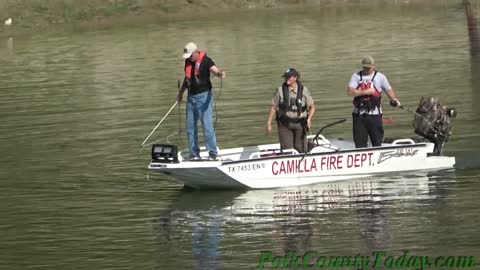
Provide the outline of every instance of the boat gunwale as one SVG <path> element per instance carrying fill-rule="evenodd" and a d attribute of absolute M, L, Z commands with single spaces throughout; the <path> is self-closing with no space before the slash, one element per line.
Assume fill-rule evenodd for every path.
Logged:
<path fill-rule="evenodd" d="M 413 148 L 411 147 L 417 148 L 426 146 L 430 143 L 416 143 L 414 144 L 404 144 L 384 146 L 376 147 L 362 148 L 356 149 L 340 150 L 336 150 L 329 152 L 325 152 L 308 154 L 302 153 L 296 154 L 282 155 L 250 159 L 245 159 L 233 161 L 225 161 L 220 165 L 228 165 L 247 162 L 265 160 L 276 159 L 280 159 L 300 157 L 329 155 L 336 154 L 354 152 L 361 152 L 375 150 L 407 148 Z"/>

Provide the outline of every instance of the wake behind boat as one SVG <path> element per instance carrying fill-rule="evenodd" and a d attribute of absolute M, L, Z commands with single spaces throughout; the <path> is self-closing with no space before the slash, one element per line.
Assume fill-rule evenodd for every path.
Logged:
<path fill-rule="evenodd" d="M 310 151 L 306 154 L 300 153 L 293 149 L 281 151 L 279 143 L 224 149 L 218 150 L 219 161 L 209 161 L 207 151 L 201 152 L 202 161 L 191 161 L 187 159 L 189 155 L 188 151 L 179 153 L 175 145 L 163 144 L 156 144 L 152 146 L 152 160 L 148 167 L 151 171 L 158 171 L 167 175 L 186 186 L 198 189 L 215 188 L 232 189 L 236 188 L 247 189 L 257 189 L 298 186 L 331 181 L 335 181 L 386 174 L 411 171 L 426 171 L 452 169 L 455 164 L 455 157 L 442 156 L 442 148 L 448 137 L 452 125 L 442 127 L 438 121 L 424 125 L 424 130 L 415 130 L 417 134 L 421 135 L 425 138 L 410 138 L 385 141 L 380 147 L 356 148 L 353 141 L 337 139 L 328 139 L 321 135 L 322 128 L 316 135 L 308 137 Z M 423 116 L 418 108 L 414 113 L 420 122 L 426 122 L 428 115 Z M 346 121 L 342 120 L 327 126 Z M 450 116 L 454 116 L 451 111 Z"/>

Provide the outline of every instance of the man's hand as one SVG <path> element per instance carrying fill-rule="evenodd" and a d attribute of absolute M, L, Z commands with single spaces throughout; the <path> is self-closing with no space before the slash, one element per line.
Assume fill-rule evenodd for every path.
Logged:
<path fill-rule="evenodd" d="M 180 104 L 183 100 L 183 91 L 182 93 L 178 93 L 176 101 L 177 100 Z"/>
<path fill-rule="evenodd" d="M 400 107 L 401 105 L 400 101 L 397 99 L 393 99 L 390 101 L 390 105 L 394 107 Z"/>
<path fill-rule="evenodd" d="M 307 130 L 310 130 L 311 128 L 311 119 L 308 118 L 307 121 Z"/>
<path fill-rule="evenodd" d="M 355 88 L 357 89 L 352 88 L 348 88 L 348 92 L 346 92 L 350 95 L 359 96 L 370 95 L 374 95 L 376 93 L 376 89 L 372 87 L 371 88 L 363 90 L 360 88 Z M 356 90 L 358 91 L 355 91 Z M 355 93 L 356 92 L 358 93 Z"/>
<path fill-rule="evenodd" d="M 217 66 L 213 65 L 215 66 L 210 67 L 210 69 L 209 69 L 211 73 L 212 73 L 216 76 L 221 78 L 225 78 L 226 74 L 225 71 L 220 70 Z"/>
<path fill-rule="evenodd" d="M 398 107 L 402 106 L 399 100 L 398 99 L 394 99 L 396 102 Z"/>
<path fill-rule="evenodd" d="M 266 128 L 266 133 L 267 135 L 271 135 L 272 129 L 271 123 L 267 123 Z"/>

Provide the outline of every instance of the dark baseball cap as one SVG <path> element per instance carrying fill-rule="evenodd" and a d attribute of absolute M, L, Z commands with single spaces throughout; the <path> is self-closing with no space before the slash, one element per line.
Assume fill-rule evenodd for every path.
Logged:
<path fill-rule="evenodd" d="M 299 73 L 293 68 L 288 68 L 281 77 L 289 78 L 293 76 L 299 77 Z"/>

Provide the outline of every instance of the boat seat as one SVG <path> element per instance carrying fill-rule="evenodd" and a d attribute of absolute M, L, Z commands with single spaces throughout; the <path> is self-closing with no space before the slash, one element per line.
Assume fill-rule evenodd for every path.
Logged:
<path fill-rule="evenodd" d="M 393 140 L 392 145 L 402 145 L 415 144 L 415 142 L 411 139 L 398 139 L 394 141 Z"/>
<path fill-rule="evenodd" d="M 429 142 L 428 140 L 422 137 L 416 136 L 412 136 L 414 137 L 406 138 L 412 140 L 416 143 L 420 143 Z M 385 137 L 382 143 L 391 144 L 395 141 L 402 139 L 406 139 L 405 138 L 397 138 Z"/>

